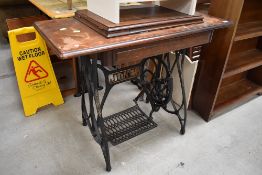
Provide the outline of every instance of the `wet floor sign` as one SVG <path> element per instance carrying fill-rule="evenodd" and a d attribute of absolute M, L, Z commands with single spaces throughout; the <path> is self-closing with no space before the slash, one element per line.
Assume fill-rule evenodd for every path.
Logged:
<path fill-rule="evenodd" d="M 45 42 L 38 33 L 33 27 L 19 28 L 21 29 L 12 30 L 8 32 L 10 43 L 16 75 L 21 96 L 25 114 L 25 116 L 30 116 L 36 113 L 38 108 L 52 103 L 52 104 L 56 106 L 64 103 L 52 66 Z M 24 42 L 20 42 L 16 39 L 18 35 L 26 34 L 29 33 L 35 33 L 35 38 L 36 39 Z"/>

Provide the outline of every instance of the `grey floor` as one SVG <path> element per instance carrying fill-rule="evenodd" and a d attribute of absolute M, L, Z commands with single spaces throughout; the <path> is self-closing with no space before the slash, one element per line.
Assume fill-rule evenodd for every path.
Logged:
<path fill-rule="evenodd" d="M 36 175 L 40 174 L 57 175 L 87 174 L 138 175 L 224 175 L 262 175 L 262 97 L 257 98 L 215 119 L 208 123 L 204 122 L 195 112 L 189 111 L 187 131 L 184 136 L 179 135 L 179 125 L 178 120 L 162 111 L 153 115 L 158 127 L 140 136 L 116 146 L 109 145 L 113 170 L 109 173 L 104 171 L 105 166 L 101 150 L 92 138 L 87 127 L 81 126 L 80 98 L 69 97 L 65 98 L 65 104 L 58 107 L 48 106 L 41 109 L 34 117 L 28 118 L 24 117 L 9 50 L 8 45 L 1 36 L 0 55 L 0 175 Z M 105 106 L 104 114 L 105 116 L 133 105 L 130 99 L 135 97 L 138 91 L 135 87 L 127 83 L 114 88 Z M 143 110 L 148 111 L 150 106 L 142 104 Z"/>

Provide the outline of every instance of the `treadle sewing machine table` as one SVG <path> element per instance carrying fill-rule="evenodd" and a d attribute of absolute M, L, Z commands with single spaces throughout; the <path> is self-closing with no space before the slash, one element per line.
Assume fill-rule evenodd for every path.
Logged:
<path fill-rule="evenodd" d="M 88 27 L 74 18 L 52 20 L 37 22 L 35 27 L 55 54 L 62 59 L 69 59 L 74 57 L 78 57 L 79 67 L 79 86 L 78 91 L 82 97 L 82 102 L 81 107 L 82 111 L 83 125 L 88 126 L 95 140 L 101 147 L 106 163 L 106 170 L 110 172 L 111 168 L 108 141 L 115 145 L 141 134 L 157 126 L 153 119 L 152 114 L 162 108 L 166 111 L 177 116 L 181 125 L 180 134 L 185 134 L 186 116 L 186 104 L 183 77 L 183 62 L 187 48 L 203 45 L 210 42 L 215 29 L 227 27 L 229 22 L 208 16 L 204 16 L 202 23 L 193 24 L 158 30 L 110 38 L 107 38 Z M 111 88 L 115 85 L 130 80 L 137 81 L 141 91 L 134 100 L 135 106 L 107 117 L 102 117 L 103 106 Z M 173 84 L 171 75 L 175 66 L 177 66 L 183 98 L 181 106 L 176 104 L 172 99 Z M 100 102 L 98 90 L 98 81 L 97 70 L 101 69 L 105 76 L 105 92 Z M 151 104 L 152 110 L 148 117 L 138 106 L 138 99 L 146 94 L 147 101 Z M 97 54 L 102 57 L 105 64 L 98 64 L 96 59 L 90 57 L 91 54 Z M 90 111 L 87 111 L 85 101 L 85 93 L 88 92 Z M 175 61 L 170 59 L 168 53 L 172 51 L 176 52 Z M 120 67 L 115 64 L 124 65 L 129 62 L 136 62 L 136 64 Z"/>

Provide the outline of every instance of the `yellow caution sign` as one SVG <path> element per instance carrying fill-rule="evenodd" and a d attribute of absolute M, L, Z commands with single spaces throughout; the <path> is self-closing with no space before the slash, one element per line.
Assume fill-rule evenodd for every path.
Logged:
<path fill-rule="evenodd" d="M 34 28 L 34 27 L 19 28 L 21 29 L 12 30 L 8 32 L 14 65 L 19 88 L 21 96 L 25 114 L 25 116 L 29 116 L 35 114 L 38 108 L 52 103 L 52 104 L 56 106 L 64 103 L 53 69 L 45 42 Z M 30 41 L 20 42 L 16 39 L 18 35 L 26 34 L 29 33 L 35 33 L 35 39 Z"/>

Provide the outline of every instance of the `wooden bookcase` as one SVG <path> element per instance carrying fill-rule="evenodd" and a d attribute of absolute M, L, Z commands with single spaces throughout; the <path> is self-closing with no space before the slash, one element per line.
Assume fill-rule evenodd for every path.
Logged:
<path fill-rule="evenodd" d="M 192 108 L 200 114 L 207 122 L 213 117 L 231 109 L 236 106 L 262 93 L 262 0 L 212 0 L 208 12 L 211 15 L 229 20 L 233 22 L 233 25 L 229 28 L 217 31 L 214 34 L 212 43 L 203 48 L 200 62 L 192 98 Z"/>

